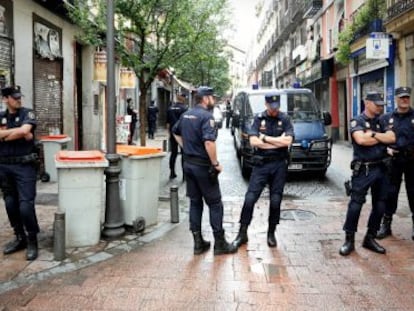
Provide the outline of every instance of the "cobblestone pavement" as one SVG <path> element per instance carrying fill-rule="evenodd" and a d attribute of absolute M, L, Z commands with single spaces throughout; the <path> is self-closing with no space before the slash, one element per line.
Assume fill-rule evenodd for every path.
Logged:
<path fill-rule="evenodd" d="M 101 260 L 91 265 L 60 274 L 55 274 L 43 281 L 20 283 L 18 288 L 0 294 L 0 310 L 272 310 L 411 310 L 414 303 L 414 242 L 410 239 L 411 222 L 406 201 L 403 196 L 395 221 L 394 236 L 381 242 L 387 250 L 387 255 L 378 255 L 362 248 L 361 244 L 370 208 L 369 202 L 363 208 L 356 238 L 356 251 L 345 259 L 337 253 L 343 241 L 342 226 L 346 211 L 347 200 L 340 186 L 348 172 L 350 149 L 347 145 L 335 145 L 336 160 L 328 171 L 326 180 L 293 181 L 287 184 L 281 223 L 278 227 L 277 235 L 279 244 L 275 249 L 267 248 L 266 241 L 268 203 L 265 191 L 256 207 L 253 222 L 249 229 L 249 243 L 233 255 L 213 256 L 212 251 L 199 256 L 192 255 L 192 241 L 186 218 L 182 218 L 180 224 L 148 241 L 130 238 L 135 244 L 128 249 L 125 245 L 106 260 Z M 229 240 L 235 237 L 246 183 L 239 178 L 237 167 L 232 167 L 222 155 L 232 153 L 229 148 L 231 137 L 223 128 L 220 134 L 220 161 L 224 164 L 225 170 L 220 178 L 225 206 L 225 226 Z M 206 239 L 212 240 L 212 233 L 208 223 L 208 208 L 204 220 L 204 234 Z M 0 264 L 2 273 L 8 268 L 3 263 L 10 259 L 2 257 Z M 186 202 L 182 200 L 182 216 L 186 216 Z M 111 253 L 107 252 L 90 252 L 94 254 Z M 168 189 L 168 182 L 163 186 Z"/>

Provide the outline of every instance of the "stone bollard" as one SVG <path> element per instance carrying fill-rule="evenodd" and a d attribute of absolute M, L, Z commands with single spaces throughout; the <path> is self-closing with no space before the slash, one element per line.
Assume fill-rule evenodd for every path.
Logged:
<path fill-rule="evenodd" d="M 171 223 L 179 223 L 179 213 L 178 194 L 178 186 L 176 185 L 174 185 L 170 187 L 170 203 L 171 219 Z"/>
<path fill-rule="evenodd" d="M 63 212 L 56 212 L 55 214 L 54 225 L 54 260 L 59 261 L 61 261 L 65 259 L 65 213 Z"/>

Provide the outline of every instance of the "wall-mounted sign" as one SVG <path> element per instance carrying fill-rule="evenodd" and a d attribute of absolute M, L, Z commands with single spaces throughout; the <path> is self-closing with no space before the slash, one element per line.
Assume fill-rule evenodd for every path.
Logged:
<path fill-rule="evenodd" d="M 133 89 L 135 88 L 135 84 L 136 78 L 134 71 L 131 70 L 127 68 L 121 68 L 120 71 L 120 88 L 123 89 Z"/>
<path fill-rule="evenodd" d="M 366 41 L 366 58 L 375 59 L 382 59 L 389 58 L 389 53 L 390 39 L 388 38 L 368 38 Z"/>
<path fill-rule="evenodd" d="M 95 81 L 102 82 L 106 82 L 107 74 L 107 58 L 106 51 L 96 51 L 94 55 L 94 73 L 93 80 Z"/>

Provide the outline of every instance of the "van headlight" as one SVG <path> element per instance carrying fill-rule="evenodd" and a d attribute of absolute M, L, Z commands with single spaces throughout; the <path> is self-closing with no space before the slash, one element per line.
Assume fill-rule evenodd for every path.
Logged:
<path fill-rule="evenodd" d="M 327 149 L 328 145 L 328 142 L 324 141 L 320 141 L 322 142 L 316 142 L 312 144 L 311 149 L 314 150 L 318 150 Z"/>

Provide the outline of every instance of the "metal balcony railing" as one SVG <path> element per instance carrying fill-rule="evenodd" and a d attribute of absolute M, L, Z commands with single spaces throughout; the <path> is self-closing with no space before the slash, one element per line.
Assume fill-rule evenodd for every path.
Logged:
<path fill-rule="evenodd" d="M 304 10 L 304 14 L 303 17 L 306 18 L 311 18 L 316 15 L 317 12 L 321 9 L 323 5 L 323 1 L 321 0 L 305 0 L 304 7 L 303 12 Z"/>
<path fill-rule="evenodd" d="M 400 0 L 402 1 L 398 1 L 394 4 L 393 5 L 388 7 L 387 10 L 387 20 L 389 20 L 403 13 L 410 11 L 414 9 L 414 0 Z"/>

